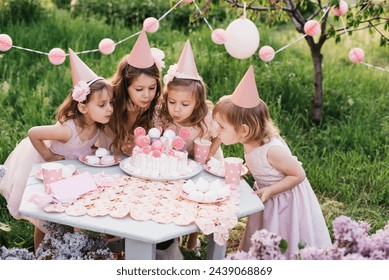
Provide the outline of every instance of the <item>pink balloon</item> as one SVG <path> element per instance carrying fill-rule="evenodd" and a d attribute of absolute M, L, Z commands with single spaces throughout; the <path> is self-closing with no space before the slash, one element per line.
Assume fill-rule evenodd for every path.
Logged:
<path fill-rule="evenodd" d="M 215 29 L 212 33 L 211 38 L 214 43 L 220 45 L 225 43 L 226 41 L 226 31 L 222 29 Z"/>
<path fill-rule="evenodd" d="M 184 3 L 191 3 L 195 0 L 183 0 Z"/>
<path fill-rule="evenodd" d="M 108 38 L 105 38 L 101 40 L 98 47 L 100 52 L 107 55 L 113 53 L 115 49 L 115 42 L 112 40 Z"/>
<path fill-rule="evenodd" d="M 159 22 L 156 18 L 152 17 L 148 17 L 150 18 L 146 18 L 143 23 L 143 26 L 146 32 L 152 33 L 156 32 L 159 28 Z"/>
<path fill-rule="evenodd" d="M 320 33 L 321 29 L 320 24 L 318 21 L 314 20 L 310 20 L 306 22 L 304 26 L 304 31 L 307 35 L 312 36 L 314 36 Z"/>
<path fill-rule="evenodd" d="M 331 10 L 332 13 L 336 16 L 342 16 L 347 13 L 348 9 L 348 3 L 342 0 L 339 3 L 339 7 L 333 7 Z"/>
<path fill-rule="evenodd" d="M 364 60 L 365 55 L 364 51 L 360 48 L 352 48 L 349 53 L 349 57 L 350 61 L 356 64 L 358 64 Z"/>
<path fill-rule="evenodd" d="M 66 59 L 66 55 L 64 51 L 62 49 L 58 48 L 54 48 L 49 52 L 48 57 L 49 61 L 54 65 L 58 65 L 62 64 L 65 60 Z"/>
<path fill-rule="evenodd" d="M 9 35 L 5 34 L 0 34 L 0 51 L 4 51 L 3 52 L 7 51 L 12 48 L 13 44 L 12 39 Z"/>
<path fill-rule="evenodd" d="M 227 39 L 224 45 L 228 53 L 232 56 L 239 59 L 244 59 L 249 57 L 253 55 L 256 51 L 259 45 L 260 38 L 258 30 L 254 23 L 250 20 L 244 17 L 242 17 L 236 20 L 235 20 L 227 27 L 226 31 Z"/>
<path fill-rule="evenodd" d="M 269 46 L 263 46 L 259 51 L 259 56 L 261 60 L 265 62 L 268 62 L 272 61 L 275 55 L 275 52 L 273 48 Z"/>

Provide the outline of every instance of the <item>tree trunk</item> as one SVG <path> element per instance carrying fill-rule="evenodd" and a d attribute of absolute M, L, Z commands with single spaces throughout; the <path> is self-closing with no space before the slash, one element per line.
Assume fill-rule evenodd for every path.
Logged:
<path fill-rule="evenodd" d="M 322 62 L 323 56 L 320 51 L 321 50 L 311 49 L 311 54 L 313 63 L 314 71 L 314 94 L 312 100 L 312 116 L 311 114 L 312 121 L 317 125 L 320 121 L 322 116 L 323 94 L 323 81 Z"/>

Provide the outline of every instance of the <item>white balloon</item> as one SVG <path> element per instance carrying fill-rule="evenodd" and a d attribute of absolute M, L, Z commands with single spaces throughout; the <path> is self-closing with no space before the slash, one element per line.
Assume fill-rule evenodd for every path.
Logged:
<path fill-rule="evenodd" d="M 244 17 L 242 17 L 232 22 L 227 28 L 226 31 L 226 38 L 225 47 L 228 53 L 232 56 L 239 59 L 243 59 L 247 58 L 251 56 L 255 53 L 258 48 L 260 40 L 259 32 L 255 24 L 250 20 Z"/>

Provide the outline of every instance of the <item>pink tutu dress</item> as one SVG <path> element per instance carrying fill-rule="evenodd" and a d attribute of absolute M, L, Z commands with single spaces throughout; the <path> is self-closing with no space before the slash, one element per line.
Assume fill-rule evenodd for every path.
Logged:
<path fill-rule="evenodd" d="M 266 202 L 264 211 L 250 215 L 248 218 L 246 229 L 239 249 L 247 252 L 250 247 L 250 239 L 252 235 L 256 230 L 265 229 L 270 232 L 277 233 L 288 242 L 288 248 L 285 256 L 290 259 L 298 250 L 298 244 L 301 240 L 309 246 L 313 246 L 321 248 L 328 248 L 331 244 L 330 236 L 320 206 L 307 178 L 303 182 L 291 189 L 277 195 L 273 197 Z M 245 156 L 246 162 L 255 180 L 254 186 L 259 189 L 265 187 L 270 186 L 283 179 L 285 175 L 276 169 L 268 162 L 267 157 L 268 150 L 272 147 L 277 146 L 281 146 L 285 148 L 290 152 L 289 148 L 281 137 L 272 137 L 269 142 L 262 146 L 256 148 Z"/>
<path fill-rule="evenodd" d="M 21 217 L 18 211 L 25 187 L 33 165 L 39 163 L 46 162 L 37 151 L 32 144 L 28 137 L 20 142 L 8 157 L 4 164 L 7 168 L 7 172 L 0 184 L 0 193 L 3 195 L 7 202 L 7 206 L 11 215 L 17 219 L 23 218 L 29 220 L 43 231 L 42 223 L 36 219 L 25 217 Z M 69 119 L 64 123 L 71 127 L 72 131 L 72 136 L 67 143 L 63 143 L 56 141 L 46 141 L 46 144 L 53 153 L 64 156 L 67 159 L 78 159 L 79 155 L 92 154 L 92 147 L 98 138 L 100 131 L 98 131 L 94 137 L 83 142 L 80 139 L 73 119 Z"/>

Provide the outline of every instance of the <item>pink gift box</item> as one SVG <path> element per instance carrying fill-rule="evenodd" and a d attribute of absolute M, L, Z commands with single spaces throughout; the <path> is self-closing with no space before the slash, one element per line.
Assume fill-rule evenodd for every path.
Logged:
<path fill-rule="evenodd" d="M 49 184 L 48 193 L 54 195 L 52 196 L 60 202 L 72 202 L 82 195 L 97 188 L 95 181 L 88 171 L 80 174 L 58 181 Z"/>

